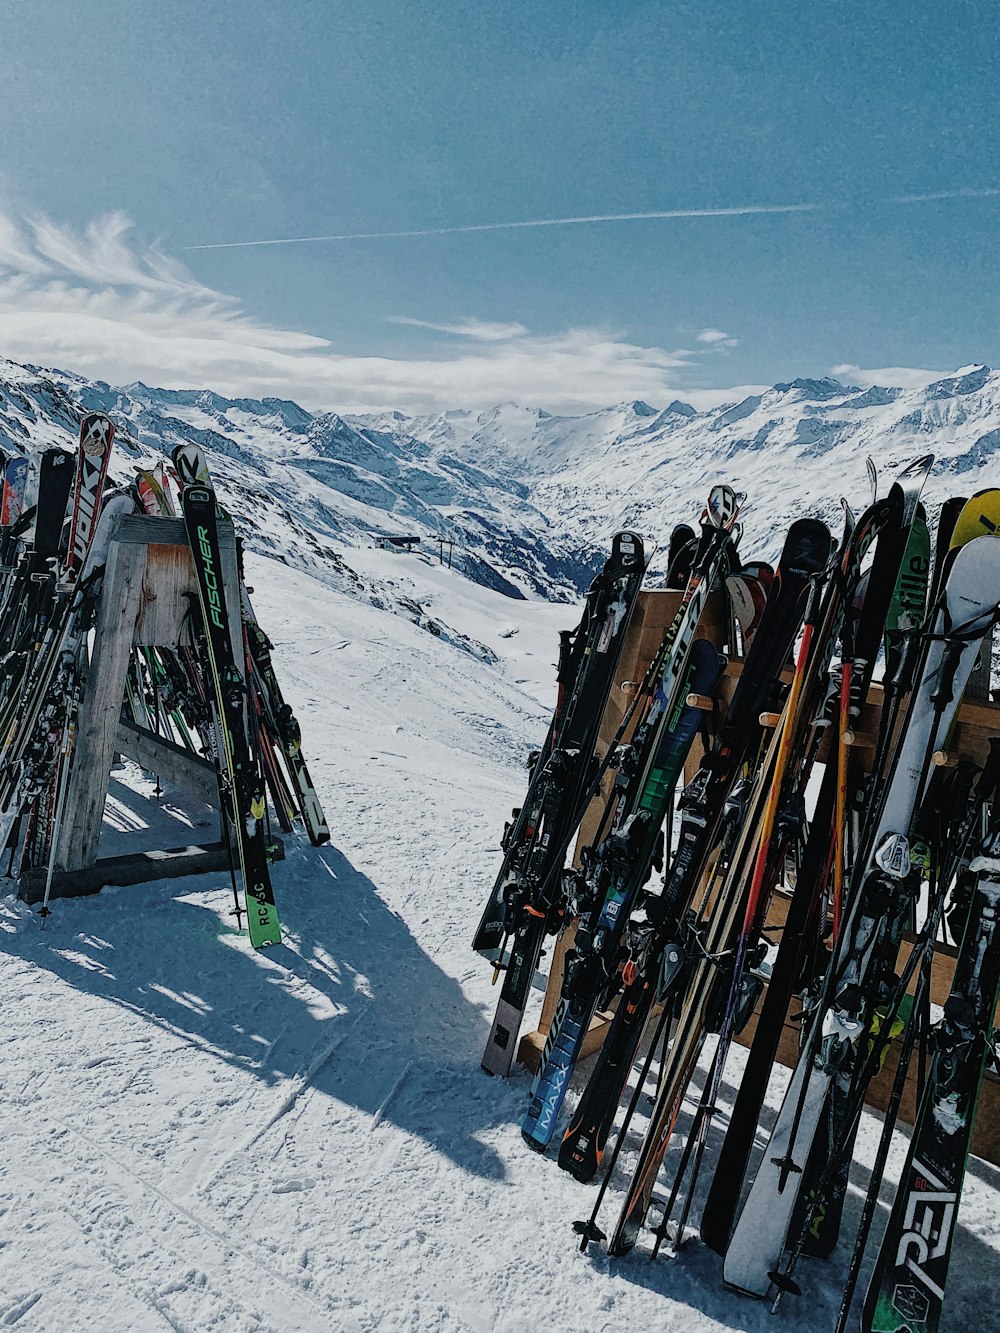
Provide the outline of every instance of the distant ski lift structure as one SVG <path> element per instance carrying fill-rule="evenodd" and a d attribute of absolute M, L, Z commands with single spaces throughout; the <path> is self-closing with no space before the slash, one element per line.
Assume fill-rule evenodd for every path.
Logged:
<path fill-rule="evenodd" d="M 370 533 L 375 548 L 402 553 L 409 553 L 415 545 L 419 545 L 421 541 L 420 536 L 398 536 L 380 533 Z"/>
<path fill-rule="evenodd" d="M 448 559 L 447 564 L 449 569 L 452 569 L 453 548 L 455 543 L 453 538 L 449 536 L 439 535 L 431 540 L 438 542 L 439 548 L 439 564 L 444 564 L 443 554 L 446 544 L 448 549 Z"/>

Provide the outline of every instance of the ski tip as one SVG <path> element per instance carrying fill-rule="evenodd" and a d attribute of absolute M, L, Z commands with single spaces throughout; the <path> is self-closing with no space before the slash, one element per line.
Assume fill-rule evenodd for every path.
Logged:
<path fill-rule="evenodd" d="M 769 1291 L 761 1291 L 750 1288 L 728 1279 L 727 1280 L 724 1275 L 723 1284 L 728 1291 L 757 1300 L 765 1300 Z"/>
<path fill-rule="evenodd" d="M 620 1237 L 617 1239 L 613 1239 L 608 1248 L 608 1252 L 611 1257 L 618 1258 L 626 1257 L 635 1248 L 635 1240 L 630 1238 Z"/>
<path fill-rule="evenodd" d="M 279 929 L 276 933 L 260 938 L 251 941 L 255 950 L 261 950 L 281 945 L 283 941 Z"/>
<path fill-rule="evenodd" d="M 568 1156 L 564 1157 L 561 1153 L 558 1161 L 558 1165 L 580 1183 L 589 1183 L 597 1173 L 599 1162 L 594 1162 L 591 1158 L 584 1161 L 578 1161 Z"/>
<path fill-rule="evenodd" d="M 544 1154 L 548 1144 L 539 1141 L 532 1136 L 528 1131 L 521 1130 L 522 1138 L 527 1146 L 534 1151 L 540 1154 Z"/>
<path fill-rule="evenodd" d="M 728 1243 L 728 1236 L 725 1240 L 721 1240 L 714 1230 L 702 1229 L 700 1233 L 700 1239 L 707 1249 L 711 1250 L 720 1256 L 724 1257 Z"/>

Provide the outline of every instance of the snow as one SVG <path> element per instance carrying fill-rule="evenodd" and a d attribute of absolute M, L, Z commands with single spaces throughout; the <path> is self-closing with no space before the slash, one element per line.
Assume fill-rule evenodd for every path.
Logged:
<path fill-rule="evenodd" d="M 848 1257 L 799 1265 L 805 1298 L 786 1298 L 780 1318 L 721 1287 L 721 1261 L 696 1240 L 651 1264 L 647 1237 L 625 1262 L 579 1251 L 570 1224 L 590 1213 L 595 1193 L 523 1147 L 518 1128 L 530 1081 L 522 1068 L 501 1083 L 478 1068 L 498 992 L 469 942 L 499 860 L 498 835 L 525 787 L 524 759 L 545 733 L 559 629 L 575 624 L 577 606 L 503 596 L 488 585 L 503 577 L 530 595 L 568 596 L 581 579 L 581 556 L 624 520 L 665 547 L 671 521 L 694 518 L 707 483 L 722 474 L 750 491 L 747 548 L 768 555 L 791 516 L 846 492 L 859 506 L 866 492 L 864 454 L 875 447 L 884 471 L 931 447 L 943 456 L 934 495 L 977 489 L 1000 440 L 1000 377 L 973 366 L 925 390 L 864 391 L 825 383 L 760 390 L 738 410 L 656 412 L 630 403 L 582 418 L 557 418 L 513 406 L 421 419 L 313 417 L 290 404 L 102 385 L 0 363 L 0 425 L 11 443 L 70 443 L 73 399 L 112 409 L 123 426 L 117 476 L 177 439 L 199 437 L 248 540 L 247 576 L 332 829 L 333 845 L 318 850 L 292 836 L 273 876 L 286 942 L 261 955 L 233 928 L 231 888 L 223 875 L 181 879 L 56 902 L 46 927 L 10 892 L 0 897 L 0 972 L 5 1016 L 0 1088 L 7 1142 L 0 1178 L 0 1326 L 25 1330 L 379 1330 L 438 1333 L 657 1329 L 667 1333 L 832 1328 Z M 996 1168 L 971 1161 L 942 1329 L 986 1329 L 1000 1271 Z M 113 780 L 102 851 L 185 843 L 215 826 L 210 810 L 152 781 L 127 764 Z M 440 532 L 443 518 L 463 530 L 467 560 L 449 571 L 425 539 L 420 555 L 371 549 L 369 530 Z M 858 1220 L 881 1121 L 864 1116 L 844 1235 Z M 743 1060 L 735 1048 L 723 1081 L 724 1109 L 709 1133 L 704 1190 Z M 324 460 L 345 467 L 328 485 L 292 462 Z M 906 1148 L 901 1137 L 892 1151 L 878 1229 Z M 788 1076 L 778 1069 L 767 1101 L 772 1118 Z M 614 1218 L 618 1176 L 601 1220 Z"/>
<path fill-rule="evenodd" d="M 844 492 L 857 501 L 867 495 L 866 459 L 873 454 L 881 474 L 883 494 L 893 473 L 919 454 L 933 451 L 939 460 L 924 496 L 933 511 L 950 494 L 970 494 L 990 481 L 985 473 L 1000 443 L 1000 372 L 971 365 L 922 388 L 863 388 L 831 379 L 799 380 L 743 395 L 698 412 L 678 403 L 651 417 L 646 404 L 622 404 L 578 417 L 542 416 L 507 407 L 454 423 L 443 418 L 399 418 L 383 427 L 399 439 L 408 434 L 458 457 L 484 458 L 497 476 L 515 475 L 529 482 L 531 500 L 544 512 L 555 530 L 566 529 L 584 543 L 604 543 L 616 528 L 631 526 L 647 537 L 666 538 L 675 522 L 692 520 L 692 509 L 719 480 L 749 494 L 743 515 L 747 539 L 765 558 L 773 558 L 792 518 L 814 512 L 839 528 L 838 497 Z M 363 430 L 369 418 L 351 418 Z"/>
<path fill-rule="evenodd" d="M 46 928 L 10 895 L 0 900 L 5 1036 L 3 1087 L 7 1148 L 0 1186 L 0 1325 L 26 1330 L 469 1330 L 473 1333 L 654 1328 L 680 1333 L 776 1328 L 766 1309 L 722 1289 L 720 1262 L 694 1239 L 676 1256 L 650 1263 L 644 1246 L 626 1262 L 578 1252 L 569 1224 L 588 1214 L 595 1194 L 524 1148 L 517 1130 L 529 1080 L 522 1069 L 504 1084 L 478 1069 L 496 994 L 468 942 L 498 858 L 497 833 L 523 787 L 523 756 L 543 732 L 557 629 L 573 623 L 575 608 L 506 600 L 433 563 L 368 551 L 364 575 L 388 561 L 400 596 L 447 602 L 452 627 L 489 647 L 499 660 L 486 662 L 398 615 L 325 588 L 300 572 L 260 558 L 249 561 L 257 615 L 275 642 L 275 664 L 304 727 L 306 751 L 333 829 L 333 846 L 316 850 L 294 837 L 273 878 L 286 936 L 283 948 L 256 955 L 230 921 L 231 891 L 221 875 L 180 880 L 57 902 Z M 997 1172 L 974 1162 L 963 1210 L 945 1328 L 973 1319 L 1000 1247 L 995 1208 Z M 780 1323 L 801 1330 L 832 1326 L 844 1260 L 800 1267 L 809 1295 Z M 848 1210 L 856 1219 L 867 1165 L 861 1161 Z M 878 1121 L 867 1116 L 862 1149 L 870 1159 Z M 182 812 L 180 794 L 165 791 L 163 805 Z M 728 1088 L 738 1076 L 739 1052 L 727 1072 Z"/>
<path fill-rule="evenodd" d="M 343 417 L 334 412 L 311 413 L 285 400 L 228 399 L 206 390 L 164 390 L 136 383 L 121 389 L 57 371 L 35 373 L 0 361 L 0 431 L 17 447 L 25 440 L 68 443 L 71 400 L 112 412 L 122 428 L 119 438 L 140 460 L 188 439 L 199 442 L 212 455 L 213 474 L 239 513 L 258 500 L 270 510 L 259 530 L 244 533 L 254 546 L 339 581 L 332 556 L 369 545 L 372 531 L 457 538 L 456 559 L 471 579 L 528 595 L 564 598 L 582 591 L 614 530 L 631 526 L 663 551 L 674 523 L 694 520 L 711 486 L 722 480 L 747 493 L 744 545 L 773 560 L 792 518 L 813 512 L 840 529 L 839 495 L 847 494 L 859 511 L 868 493 L 867 457 L 877 462 L 883 494 L 895 472 L 921 453 L 933 452 L 938 459 L 924 495 L 933 516 L 944 498 L 981 489 L 1000 445 L 1000 371 L 969 365 L 930 384 L 904 388 L 805 379 L 728 395 L 717 405 L 696 410 L 687 404 L 620 403 L 580 416 L 562 416 L 508 402 L 479 413 L 466 411 L 411 417 L 395 412 Z"/>

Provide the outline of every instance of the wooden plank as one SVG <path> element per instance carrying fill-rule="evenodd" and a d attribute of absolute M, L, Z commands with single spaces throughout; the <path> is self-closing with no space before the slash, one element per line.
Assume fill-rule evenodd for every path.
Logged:
<path fill-rule="evenodd" d="M 154 516 L 139 514 L 120 516 L 113 531 L 113 540 L 124 545 L 138 545 L 143 546 L 154 543 L 186 547 L 188 546 L 184 522 L 180 517 Z"/>
<path fill-rule="evenodd" d="M 127 719 L 120 718 L 115 744 L 117 749 L 148 771 L 153 772 L 180 789 L 190 792 L 211 805 L 218 805 L 219 795 L 217 778 L 214 765 L 208 760 L 163 737 L 158 736 Z"/>
<path fill-rule="evenodd" d="M 557 1007 L 560 996 L 565 967 L 565 957 L 575 939 L 577 923 L 573 920 L 555 938 L 548 979 L 537 1030 L 543 1040 L 549 1029 Z"/>
<path fill-rule="evenodd" d="M 192 597 L 197 597 L 197 577 L 183 519 L 130 515 L 119 520 L 112 539 L 126 545 L 144 545 L 147 549 L 141 613 L 135 631 L 134 643 L 145 646 L 174 646 L 189 641 L 187 618 Z M 241 619 L 235 532 L 229 517 L 219 516 L 218 533 L 222 567 L 221 571 L 236 663 L 243 663 Z"/>
<path fill-rule="evenodd" d="M 229 871 L 229 857 L 225 845 L 219 842 L 162 850 L 153 850 L 102 859 L 86 870 L 58 871 L 53 878 L 51 898 L 90 896 L 109 886 L 129 886 L 167 878 Z M 43 900 L 46 874 L 43 868 L 27 871 L 20 880 L 20 898 L 30 904 Z M 278 861 L 284 859 L 284 846 L 280 840 L 273 838 L 271 860 Z"/>
<path fill-rule="evenodd" d="M 990 739 L 1000 734 L 1000 704 L 986 700 L 965 698 L 959 709 L 956 723 L 949 738 L 948 750 L 982 765 L 988 753 Z M 863 736 L 875 736 L 878 732 L 883 700 L 883 691 L 880 681 L 870 687 L 867 699 L 852 730 Z M 866 772 L 870 769 L 872 750 L 868 745 L 851 746 L 852 772 Z M 819 751 L 819 761 L 825 761 L 828 752 L 826 746 Z"/>
<path fill-rule="evenodd" d="M 95 628 L 94 649 L 79 712 L 79 728 L 56 850 L 55 864 L 61 869 L 77 871 L 92 867 L 96 859 L 111 766 L 115 748 L 126 674 L 132 649 L 133 634 L 140 610 L 146 551 L 138 546 L 111 541 Z"/>
<path fill-rule="evenodd" d="M 162 851 L 151 851 L 101 860 L 87 868 L 68 871 L 57 871 L 53 877 L 51 898 L 87 896 L 95 894 L 107 886 L 126 886 L 169 877 L 228 870 L 229 861 L 225 846 L 220 842 L 204 846 L 190 846 Z M 43 900 L 46 874 L 43 868 L 25 871 L 20 880 L 20 898 L 30 904 Z"/>
<path fill-rule="evenodd" d="M 547 1033 L 537 1029 L 524 1035 L 519 1043 L 518 1059 L 532 1073 L 536 1073 L 540 1065 Z M 613 1016 L 612 1012 L 601 1012 L 594 1016 L 582 1043 L 580 1059 L 584 1059 L 597 1052 L 602 1044 L 608 1026 Z"/>
<path fill-rule="evenodd" d="M 183 519 L 142 515 L 124 515 L 118 519 L 111 538 L 120 545 L 148 547 L 143 591 L 143 606 L 134 642 L 147 646 L 176 646 L 188 609 L 188 593 L 196 594 L 197 588 L 195 571 Z M 229 516 L 219 515 L 218 531 L 225 596 L 233 630 L 234 652 L 238 663 L 242 661 L 242 648 L 235 530 Z"/>
<path fill-rule="evenodd" d="M 143 646 L 174 646 L 191 641 L 188 620 L 192 597 L 197 595 L 195 568 L 189 546 L 154 543 L 147 546 L 140 612 L 134 631 L 134 643 Z"/>

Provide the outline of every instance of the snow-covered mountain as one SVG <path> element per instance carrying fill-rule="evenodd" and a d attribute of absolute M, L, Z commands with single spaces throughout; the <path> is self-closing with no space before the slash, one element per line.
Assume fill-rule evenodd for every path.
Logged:
<path fill-rule="evenodd" d="M 0 448 L 21 453 L 34 446 L 72 443 L 80 409 L 108 411 L 118 427 L 115 475 L 125 481 L 131 469 L 168 454 L 178 442 L 196 442 L 204 450 L 219 491 L 228 497 L 250 547 L 307 569 L 336 586 L 346 586 L 355 578 L 344 552 L 372 545 L 374 534 L 420 536 L 427 552 L 437 552 L 436 536 L 453 538 L 455 565 L 476 582 L 515 597 L 531 595 L 564 600 L 575 595 L 593 566 L 567 531 L 555 529 L 529 499 L 526 485 L 509 476 L 497 477 L 470 460 L 412 437 L 356 428 L 335 413 L 312 414 L 287 399 L 226 399 L 207 390 L 158 390 L 138 383 L 118 388 L 59 371 L 43 371 L 0 361 Z"/>
<path fill-rule="evenodd" d="M 396 412 L 347 417 L 310 412 L 285 399 L 230 399 L 207 390 L 163 390 L 137 383 L 122 387 L 0 361 L 0 446 L 20 451 L 38 443 L 71 442 L 78 407 L 108 410 L 119 426 L 118 476 L 187 440 L 203 447 L 220 491 L 229 498 L 250 546 L 382 605 L 393 604 L 389 559 L 384 580 L 361 568 L 355 552 L 372 546 L 374 534 L 417 535 L 426 559 L 435 557 L 438 537 L 453 538 L 455 565 L 471 580 L 514 597 L 572 598 L 585 587 L 615 529 L 635 528 L 662 553 L 675 522 L 694 520 L 709 486 L 724 479 L 746 493 L 744 551 L 772 557 L 791 518 L 812 511 L 838 526 L 841 494 L 857 509 L 868 500 L 867 458 L 874 457 L 885 488 L 895 471 L 918 454 L 933 452 L 938 459 L 925 494 L 931 513 L 949 495 L 970 493 L 987 483 L 1000 441 L 1000 373 L 983 366 L 966 367 L 924 388 L 857 387 L 830 379 L 793 381 L 704 412 L 677 400 L 660 409 L 638 400 L 572 418 L 507 403 L 481 413 L 458 411 L 415 418 Z"/>
<path fill-rule="evenodd" d="M 526 483 L 530 498 L 556 528 L 570 531 L 583 547 L 602 546 L 617 527 L 634 527 L 647 538 L 664 541 L 674 523 L 695 518 L 699 500 L 716 481 L 727 481 L 746 493 L 746 543 L 758 553 L 774 555 L 791 518 L 811 511 L 836 524 L 841 493 L 858 508 L 868 497 L 867 457 L 873 457 L 885 487 L 899 468 L 918 455 L 931 452 L 938 458 L 925 497 L 932 513 L 948 495 L 970 494 L 988 482 L 1000 443 L 1000 372 L 978 365 L 964 368 L 924 388 L 857 387 L 829 379 L 792 381 L 702 413 L 677 400 L 660 410 L 640 400 L 579 417 L 559 417 L 506 404 L 481 414 L 450 413 L 434 418 L 354 417 L 354 425 L 382 430 L 398 439 L 415 436 L 437 451 L 480 460 L 500 477 L 517 477 Z"/>

